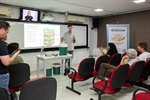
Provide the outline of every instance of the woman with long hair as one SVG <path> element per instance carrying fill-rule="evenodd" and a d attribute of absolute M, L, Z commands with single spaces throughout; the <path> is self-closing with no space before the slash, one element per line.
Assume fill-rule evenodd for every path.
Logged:
<path fill-rule="evenodd" d="M 110 57 L 114 54 L 118 53 L 116 46 L 114 43 L 108 43 L 107 48 L 107 53 L 105 54 L 103 50 L 103 47 L 102 46 L 99 48 L 102 55 L 106 55 Z"/>

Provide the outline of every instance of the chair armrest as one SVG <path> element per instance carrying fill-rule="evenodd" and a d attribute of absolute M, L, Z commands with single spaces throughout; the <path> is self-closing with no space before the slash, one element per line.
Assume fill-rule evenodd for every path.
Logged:
<path fill-rule="evenodd" d="M 74 73 L 74 77 L 72 78 L 73 77 L 69 77 L 69 73 L 68 76 L 69 78 L 74 79 L 75 79 L 77 71 L 73 68 L 70 68 L 70 71 L 71 69 Z"/>
<path fill-rule="evenodd" d="M 97 76 L 99 77 L 94 77 L 92 81 L 93 84 L 93 88 L 94 87 L 100 90 L 100 91 L 104 91 L 106 88 L 107 84 L 107 80 L 101 76 Z M 102 80 L 103 82 L 104 80 L 104 87 L 101 89 L 98 88 L 94 86 L 95 80 L 97 78 L 98 78 Z"/>
<path fill-rule="evenodd" d="M 97 76 L 93 78 L 92 83 L 94 86 L 95 80 L 97 77 Z"/>
<path fill-rule="evenodd" d="M 99 90 L 104 91 L 106 88 L 107 84 L 107 80 L 101 76 L 98 76 L 98 78 L 102 80 L 103 82 L 104 80 L 104 87 L 101 89 Z"/>
<path fill-rule="evenodd" d="M 136 100 L 136 97 L 135 96 L 138 91 L 144 91 L 150 93 L 150 90 L 140 89 L 136 89 L 133 94 L 133 100 Z"/>

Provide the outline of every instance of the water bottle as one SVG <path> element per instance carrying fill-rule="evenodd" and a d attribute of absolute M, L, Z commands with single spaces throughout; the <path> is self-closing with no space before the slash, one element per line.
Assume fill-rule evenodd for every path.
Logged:
<path fill-rule="evenodd" d="M 40 52 L 40 56 L 44 56 L 44 46 L 42 46 Z"/>

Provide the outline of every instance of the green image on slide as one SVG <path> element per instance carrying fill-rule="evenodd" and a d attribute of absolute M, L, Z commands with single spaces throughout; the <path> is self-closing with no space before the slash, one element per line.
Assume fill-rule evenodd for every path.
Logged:
<path fill-rule="evenodd" d="M 44 37 L 44 45 L 48 46 L 52 46 L 55 42 L 55 29 L 45 28 L 43 29 Z"/>

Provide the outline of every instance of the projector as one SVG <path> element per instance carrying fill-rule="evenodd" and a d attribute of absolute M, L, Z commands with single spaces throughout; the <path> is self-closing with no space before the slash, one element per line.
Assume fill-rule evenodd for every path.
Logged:
<path fill-rule="evenodd" d="M 46 22 L 54 20 L 54 16 L 53 15 L 49 13 L 45 13 L 44 15 L 43 13 L 42 20 L 44 22 Z"/>

